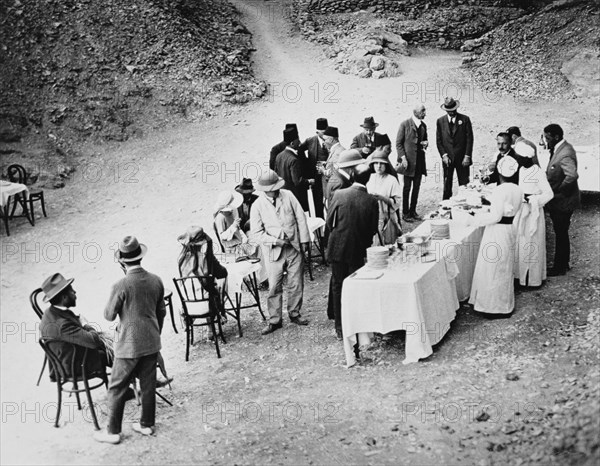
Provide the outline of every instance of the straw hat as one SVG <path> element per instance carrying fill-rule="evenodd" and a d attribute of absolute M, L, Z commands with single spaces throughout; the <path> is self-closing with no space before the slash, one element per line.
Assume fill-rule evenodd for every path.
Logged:
<path fill-rule="evenodd" d="M 223 191 L 218 194 L 217 201 L 214 206 L 214 213 L 216 214 L 222 211 L 226 212 L 230 212 L 239 207 L 243 202 L 243 196 L 239 192 L 235 191 Z"/>

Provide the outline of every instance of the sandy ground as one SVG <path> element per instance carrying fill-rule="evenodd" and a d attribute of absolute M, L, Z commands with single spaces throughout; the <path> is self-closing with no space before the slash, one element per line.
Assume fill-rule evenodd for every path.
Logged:
<path fill-rule="evenodd" d="M 359 463 L 502 463 L 502 452 L 490 452 L 485 443 L 507 418 L 522 421 L 523 406 L 550 405 L 565 373 L 578 371 L 572 355 L 560 360 L 545 345 L 533 322 L 537 316 L 559 315 L 546 326 L 554 330 L 564 324 L 560 304 L 565 288 L 586 291 L 585 278 L 598 272 L 598 206 L 590 205 L 576 215 L 572 226 L 575 270 L 567 276 L 550 281 L 544 289 L 518 294 L 516 315 L 507 320 L 487 321 L 462 307 L 450 332 L 427 361 L 404 367 L 402 337 L 380 345 L 374 364 L 349 370 L 344 367 L 343 352 L 325 315 L 329 270 L 317 266 L 314 282 L 307 282 L 304 316 L 312 321 L 306 329 L 286 327 L 269 337 L 260 337 L 262 322 L 256 310 L 244 314 L 244 338 L 238 339 L 232 322 L 227 325 L 228 342 L 219 361 L 206 339 L 194 346 L 189 363 L 184 362 L 185 337 L 165 322 L 162 351 L 174 380 L 173 391 L 162 392 L 175 402 L 174 408 L 158 403 L 156 437 L 140 439 L 125 423 L 123 445 L 115 447 L 94 443 L 89 412 L 77 412 L 73 398 L 66 400 L 60 429 L 52 428 L 56 406 L 56 389 L 45 376 L 39 388 L 35 386 L 43 356 L 37 344 L 37 325 L 26 297 L 50 274 L 57 271 L 75 279 L 79 311 L 102 328 L 110 328 L 101 315 L 112 283 L 122 276 L 113 259 L 115 245 L 123 235 L 134 234 L 150 248 L 143 266 L 161 276 L 168 287 L 176 275 L 177 237 L 191 224 L 210 226 L 212 206 L 219 190 L 231 188 L 247 176 L 255 178 L 267 163 L 270 146 L 279 141 L 284 123 L 297 121 L 302 139 L 313 134 L 315 118 L 323 116 L 340 129 L 342 143 L 348 146 L 364 117 L 373 115 L 391 139 L 416 102 L 423 101 L 428 109 L 429 138 L 434 139 L 435 119 L 442 114 L 439 106 L 447 94 L 461 99 L 461 110 L 472 118 L 475 134 L 474 163 L 483 163 L 495 155 L 495 133 L 513 124 L 522 127 L 524 134 L 536 142 L 543 126 L 553 121 L 562 125 L 570 142 L 584 145 L 597 138 L 598 112 L 592 102 L 530 103 L 482 93 L 458 78 L 459 54 L 420 50 L 405 61 L 401 78 L 369 81 L 337 74 L 323 59 L 318 50 L 294 36 L 282 16 L 283 2 L 234 2 L 246 14 L 246 24 L 255 36 L 257 74 L 268 82 L 273 92 L 267 100 L 233 109 L 201 123 L 187 124 L 115 146 L 87 147 L 73 180 L 63 189 L 46 192 L 50 217 L 39 219 L 34 228 L 22 220 L 13 221 L 11 237 L 2 236 L 1 279 L 2 463 L 38 464 L 99 463 L 211 463 L 336 464 Z M 430 174 L 422 189 L 420 211 L 429 211 L 442 196 L 438 154 L 432 145 L 427 156 Z M 495 405 L 501 411 L 498 423 L 475 423 L 467 413 Z M 598 296 L 592 296 L 570 312 L 569 325 L 581 325 Z M 94 391 L 102 423 L 106 421 L 105 390 Z M 455 402 L 463 414 L 450 424 L 443 408 Z M 509 371 L 521 372 L 521 381 L 509 383 L 504 376 Z M 550 384 L 545 391 L 531 389 L 548 378 Z M 125 420 L 137 419 L 133 404 Z"/>

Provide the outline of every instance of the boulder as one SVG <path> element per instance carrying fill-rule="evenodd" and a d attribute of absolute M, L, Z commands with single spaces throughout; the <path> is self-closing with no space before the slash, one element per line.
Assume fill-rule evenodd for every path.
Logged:
<path fill-rule="evenodd" d="M 379 56 L 373 56 L 371 59 L 369 66 L 372 70 L 377 71 L 383 70 L 385 67 L 385 60 L 383 57 Z"/>
<path fill-rule="evenodd" d="M 361 70 L 358 74 L 359 77 L 362 78 L 370 78 L 372 74 L 372 70 L 368 68 Z"/>

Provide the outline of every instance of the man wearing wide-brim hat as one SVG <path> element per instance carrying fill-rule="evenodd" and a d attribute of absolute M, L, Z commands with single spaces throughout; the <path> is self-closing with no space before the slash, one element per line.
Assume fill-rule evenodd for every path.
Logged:
<path fill-rule="evenodd" d="M 452 190 L 454 171 L 456 171 L 459 187 L 469 183 L 469 178 L 470 166 L 472 165 L 473 133 L 471 122 L 468 116 L 458 113 L 460 102 L 451 97 L 447 97 L 441 107 L 447 114 L 437 119 L 436 134 L 437 146 L 443 165 L 444 182 L 443 195 L 443 199 L 449 199 L 452 195 Z"/>
<path fill-rule="evenodd" d="M 141 393 L 142 411 L 140 421 L 132 424 L 133 430 L 143 435 L 150 435 L 154 434 L 155 412 L 156 367 L 161 346 L 160 334 L 166 313 L 164 301 L 164 287 L 160 278 L 142 268 L 141 262 L 147 251 L 147 246 L 139 242 L 135 236 L 126 236 L 120 242 L 114 258 L 125 268 L 126 275 L 113 286 L 109 299 L 104 311 L 105 318 L 110 321 L 119 318 L 118 334 L 115 343 L 115 356 L 108 395 L 109 417 L 107 431 L 98 432 L 95 436 L 96 440 L 109 443 L 116 443 L 120 442 L 126 390 L 133 377 L 139 378 Z"/>
<path fill-rule="evenodd" d="M 261 332 L 264 336 L 282 327 L 283 283 L 283 272 L 287 269 L 287 300 L 288 312 L 291 322 L 300 325 L 307 325 L 308 321 L 300 316 L 303 298 L 303 279 L 304 263 L 303 249 L 307 247 L 310 240 L 309 232 L 304 212 L 299 202 L 291 192 L 283 188 L 285 181 L 272 170 L 268 170 L 261 175 L 257 182 L 257 190 L 263 193 L 255 202 L 251 211 L 251 234 L 261 245 L 267 269 L 269 286 L 267 303 L 269 315 L 269 325 Z"/>
<path fill-rule="evenodd" d="M 74 279 L 66 279 L 61 273 L 55 273 L 44 281 L 41 287 L 44 294 L 44 302 L 50 302 L 50 307 L 44 311 L 40 324 L 40 334 L 43 339 L 64 342 L 56 352 L 64 367 L 70 367 L 73 354 L 72 343 L 89 349 L 86 361 L 86 368 L 89 374 L 104 371 L 106 366 L 110 365 L 105 344 L 99 333 L 81 316 L 73 311 L 77 298 L 76 293 L 72 286 Z M 78 358 L 75 362 L 76 366 L 81 367 L 83 352 L 78 352 Z M 52 365 L 49 372 L 52 381 L 55 377 Z"/>
<path fill-rule="evenodd" d="M 330 177 L 327 188 L 328 197 L 327 204 L 329 207 L 334 194 L 337 190 L 346 188 L 352 185 L 353 179 L 354 168 L 359 165 L 365 162 L 359 151 L 355 149 L 349 149 L 343 151 L 339 156 L 337 163 L 333 163 L 333 173 Z"/>
<path fill-rule="evenodd" d="M 252 205 L 258 197 L 255 193 L 254 195 L 255 189 L 252 180 L 249 178 L 243 178 L 242 183 L 235 187 L 235 191 L 243 195 L 243 202 L 238 208 L 238 215 L 241 220 L 241 226 L 244 233 L 248 233 L 250 229 L 250 214 Z"/>
<path fill-rule="evenodd" d="M 359 125 L 363 128 L 363 132 L 354 137 L 351 144 L 350 149 L 358 149 L 362 157 L 365 158 L 369 156 L 376 148 L 376 136 L 382 137 L 382 135 L 374 131 L 380 124 L 375 122 L 374 117 L 370 116 L 365 118 L 363 124 Z"/>

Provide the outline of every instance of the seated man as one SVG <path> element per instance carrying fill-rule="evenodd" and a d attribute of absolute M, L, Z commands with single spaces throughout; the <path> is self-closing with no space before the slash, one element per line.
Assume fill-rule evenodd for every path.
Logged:
<path fill-rule="evenodd" d="M 55 273 L 44 281 L 41 287 L 45 295 L 44 301 L 52 304 L 43 314 L 40 326 L 41 337 L 48 340 L 57 340 L 68 344 L 61 345 L 57 351 L 57 356 L 65 367 L 70 367 L 72 356 L 72 348 L 69 344 L 75 344 L 88 348 L 93 351 L 88 351 L 87 362 L 87 367 L 90 373 L 104 371 L 106 366 L 112 366 L 112 348 L 107 347 L 103 338 L 87 321 L 74 313 L 71 308 L 76 306 L 76 293 L 71 284 L 75 279 L 66 279 L 59 273 Z M 55 375 L 51 366 L 50 371 L 51 380 L 54 380 Z M 76 361 L 76 367 L 80 367 L 80 361 Z M 83 358 L 83 353 L 79 353 L 78 357 Z"/>
<path fill-rule="evenodd" d="M 72 310 L 76 305 L 76 293 L 71 284 L 75 279 L 66 279 L 59 273 L 55 273 L 44 281 L 41 287 L 45 295 L 44 301 L 52 304 L 43 314 L 40 326 L 40 336 L 46 340 L 56 340 L 89 348 L 86 365 L 90 373 L 101 372 L 107 367 L 112 367 L 114 357 L 113 342 L 112 338 L 103 332 L 99 332 L 90 325 L 85 318 L 75 314 Z M 58 349 L 57 356 L 65 367 L 70 367 L 72 356 L 72 347 L 66 343 Z M 159 354 L 159 365 L 166 380 L 157 380 L 157 388 L 169 384 L 173 379 L 167 376 L 162 357 Z M 51 381 L 56 380 L 51 366 L 50 373 Z M 134 398 L 133 390 L 127 395 L 128 399 Z M 76 367 L 81 366 L 81 359 L 76 362 Z M 83 358 L 82 351 L 77 358 Z"/>

